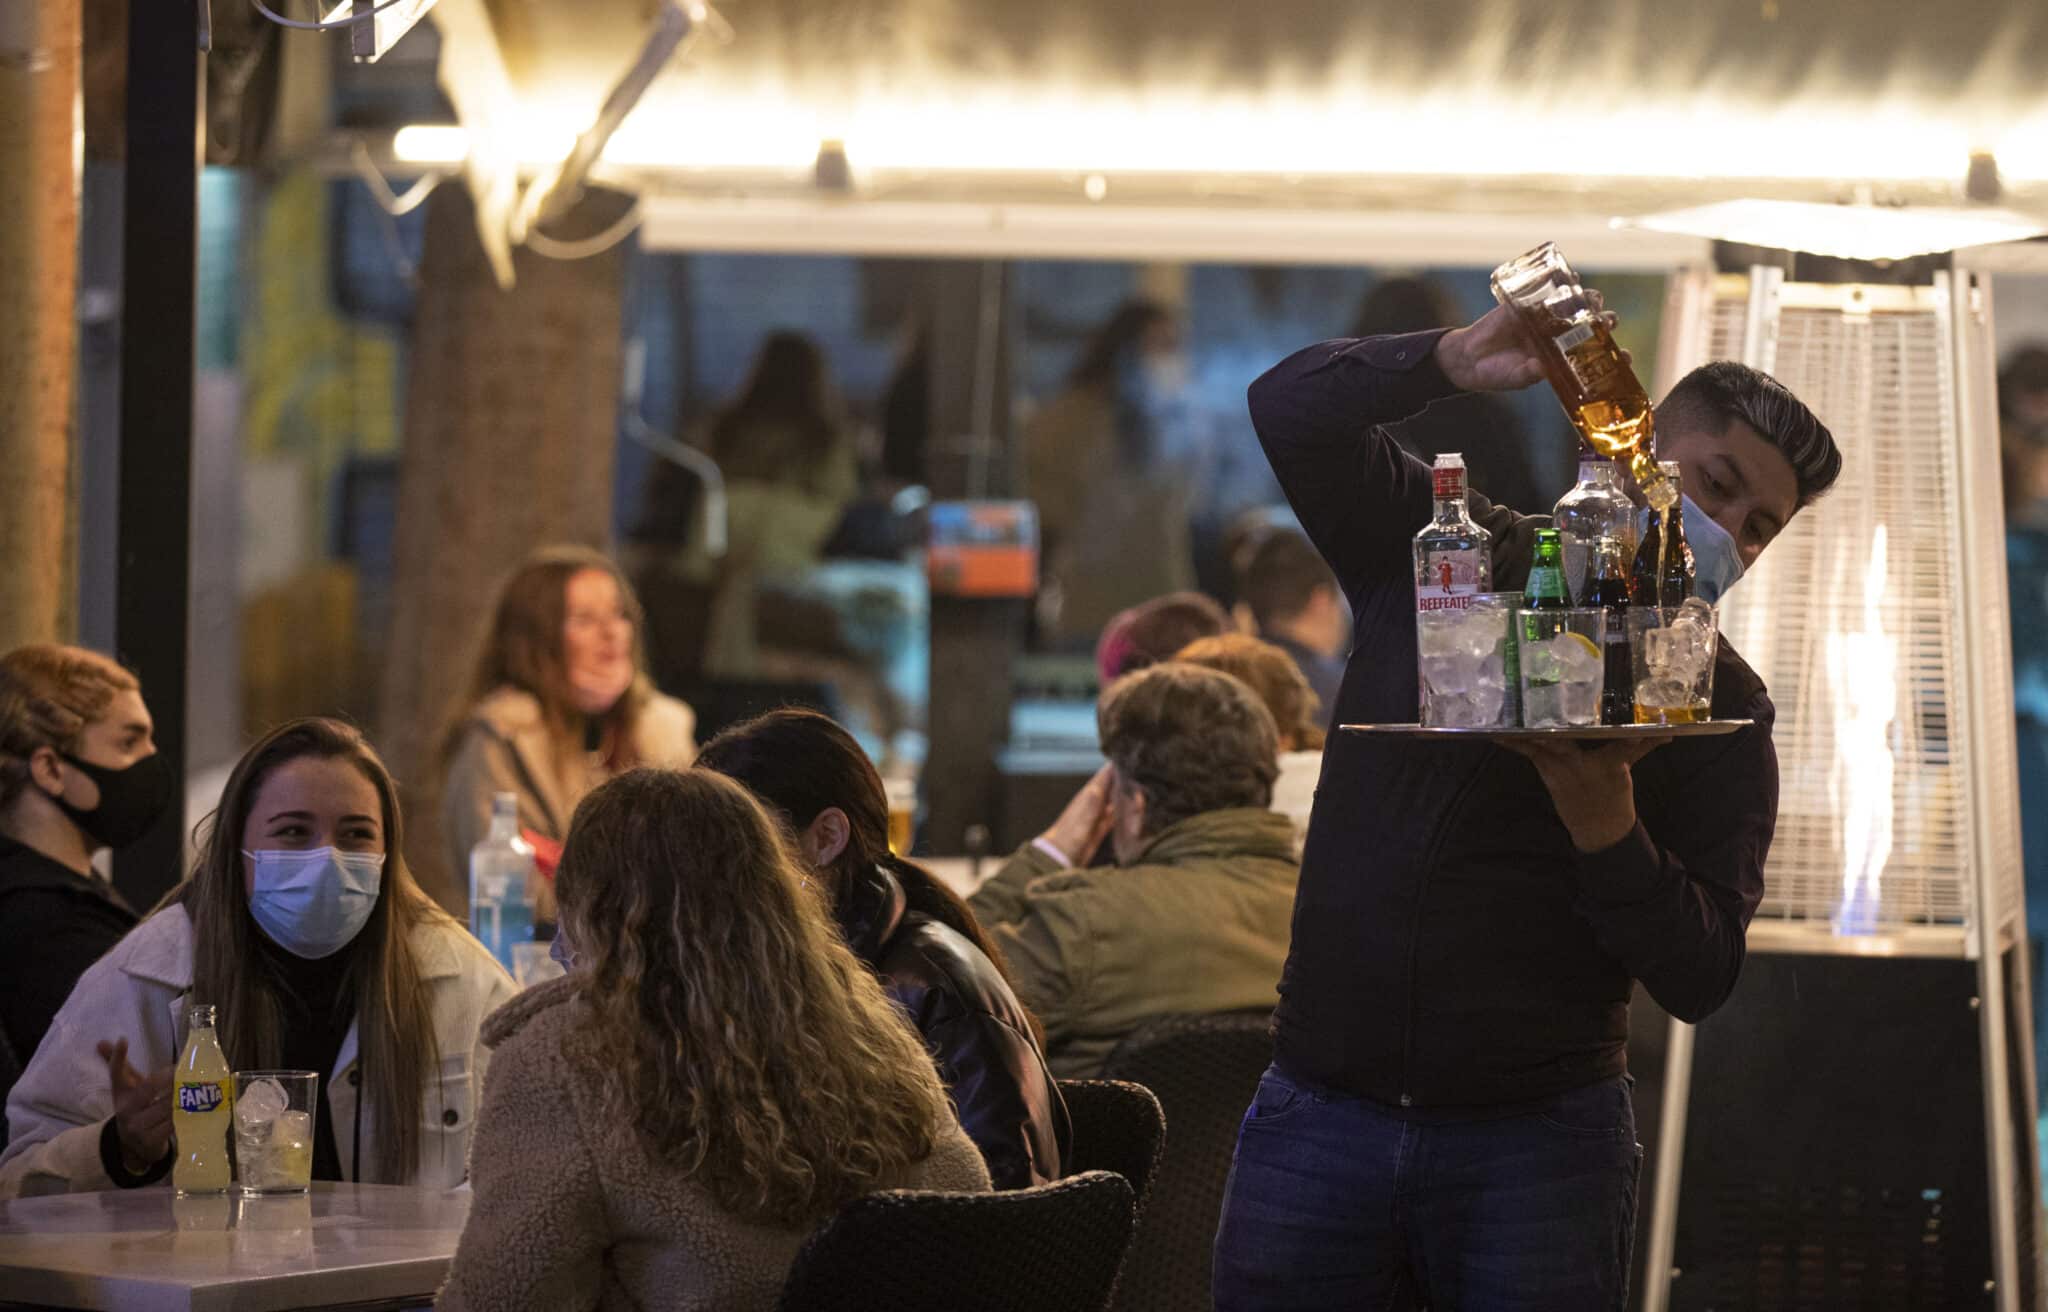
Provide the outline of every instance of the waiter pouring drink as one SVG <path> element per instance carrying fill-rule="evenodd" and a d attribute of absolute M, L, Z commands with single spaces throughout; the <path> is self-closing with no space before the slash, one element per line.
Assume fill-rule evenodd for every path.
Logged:
<path fill-rule="evenodd" d="M 1332 734 L 1309 827 L 1275 1025 L 1275 1055 L 1242 1122 L 1214 1256 L 1219 1312 L 1321 1312 L 1339 1308 L 1586 1312 L 1625 1308 L 1640 1163 L 1626 1061 L 1629 998 L 1636 982 L 1676 1018 L 1696 1023 L 1724 1003 L 1738 978 L 1776 819 L 1778 780 L 1769 694 L 1738 653 L 1722 640 L 1713 648 L 1710 719 L 1750 722 L 1730 733 L 1593 742 Z M 1251 385 L 1248 404 L 1263 448 L 1302 526 L 1344 587 L 1355 617 L 1354 644 L 1335 707 L 1338 724 L 1415 722 L 1418 705 L 1417 619 L 1420 593 L 1553 592 L 1573 550 L 1546 518 L 1519 514 L 1408 455 L 1383 428 L 1459 392 L 1513 391 L 1548 379 L 1590 448 L 1615 459 L 1650 519 L 1624 586 L 1615 542 L 1580 543 L 1577 605 L 1679 607 L 1690 593 L 1711 604 L 1839 474 L 1843 460 L 1827 427 L 1779 382 L 1739 363 L 1712 362 L 1683 377 L 1653 412 L 1596 294 L 1548 244 L 1495 271 L 1496 309 L 1463 328 L 1319 343 L 1288 357 Z"/>

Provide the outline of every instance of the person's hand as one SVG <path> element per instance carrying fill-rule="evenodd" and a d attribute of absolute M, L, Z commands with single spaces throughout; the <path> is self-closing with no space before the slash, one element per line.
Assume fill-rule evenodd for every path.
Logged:
<path fill-rule="evenodd" d="M 1110 831 L 1114 816 L 1111 801 L 1114 782 L 1113 767 L 1106 763 L 1073 797 L 1056 820 L 1041 836 L 1044 841 L 1066 855 L 1075 866 L 1085 865 Z"/>
<path fill-rule="evenodd" d="M 129 1063 L 127 1038 L 98 1042 L 97 1053 L 106 1062 L 113 1099 L 116 1129 L 126 1165 L 138 1175 L 163 1158 L 170 1145 L 172 1130 L 171 1088 L 175 1069 L 167 1065 L 145 1076 Z"/>
<path fill-rule="evenodd" d="M 1502 744 L 1533 762 L 1577 851 L 1594 852 L 1613 846 L 1629 834 L 1637 822 L 1632 785 L 1632 766 L 1657 748 L 1671 741 L 1669 736 L 1614 741 L 1591 749 L 1574 742 L 1510 741 Z"/>
<path fill-rule="evenodd" d="M 1541 359 L 1526 341 L 1510 309 L 1498 305 L 1474 323 L 1444 335 L 1437 344 L 1436 357 L 1449 382 L 1463 391 L 1509 391 L 1524 388 L 1544 379 Z M 1587 301 L 1610 330 L 1617 323 L 1616 315 L 1604 310 L 1604 300 L 1596 290 L 1587 289 Z M 1624 350 L 1624 360 L 1631 358 Z"/>

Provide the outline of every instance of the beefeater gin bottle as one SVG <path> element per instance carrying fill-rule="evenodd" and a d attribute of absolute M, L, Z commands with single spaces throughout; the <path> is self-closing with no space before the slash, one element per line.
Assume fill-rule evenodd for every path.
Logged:
<path fill-rule="evenodd" d="M 1468 608 L 1472 596 L 1491 591 L 1490 533 L 1471 519 L 1466 498 L 1466 468 L 1460 452 L 1437 455 L 1433 471 L 1434 519 L 1413 538 L 1418 614 L 1436 610 Z"/>

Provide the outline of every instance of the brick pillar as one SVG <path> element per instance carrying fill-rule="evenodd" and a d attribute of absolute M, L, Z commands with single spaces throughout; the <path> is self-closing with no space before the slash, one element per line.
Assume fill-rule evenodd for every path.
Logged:
<path fill-rule="evenodd" d="M 393 620 L 382 685 L 379 744 L 401 781 L 407 804 L 408 857 L 427 890 L 450 909 L 461 910 L 466 894 L 442 853 L 437 821 L 439 739 L 474 664 L 476 644 L 500 583 L 529 551 L 548 542 L 607 546 L 620 383 L 625 246 L 586 260 L 564 263 L 518 252 L 515 287 L 501 291 L 480 244 L 467 189 L 451 181 L 430 199 L 410 362 L 397 515 Z"/>
<path fill-rule="evenodd" d="M 0 12 L 0 173 L 9 201 L 0 229 L 0 329 L 7 341 L 0 353 L 0 562 L 0 651 L 29 640 L 65 639 L 75 630 L 75 547 L 71 517 L 73 375 L 75 356 L 74 308 L 78 222 L 77 119 L 81 52 L 80 0 L 29 0 Z"/>

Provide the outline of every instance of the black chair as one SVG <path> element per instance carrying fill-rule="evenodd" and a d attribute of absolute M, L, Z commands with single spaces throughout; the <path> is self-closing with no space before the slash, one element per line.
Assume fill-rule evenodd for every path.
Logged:
<path fill-rule="evenodd" d="M 1107 1077 L 1139 1083 L 1155 1094 L 1172 1131 L 1144 1207 L 1117 1292 L 1117 1312 L 1200 1312 L 1211 1307 L 1211 1265 L 1213 1245 L 1239 1126 L 1272 1053 L 1268 1012 L 1162 1017 L 1131 1034 L 1113 1051 L 1104 1067 Z"/>
<path fill-rule="evenodd" d="M 986 1194 L 892 1191 L 866 1196 L 846 1206 L 807 1241 L 795 1260 L 777 1306 L 783 1312 L 1106 1312 L 1117 1271 L 1129 1246 L 1135 1219 L 1134 1193 L 1124 1178 L 1105 1172 L 1089 1172 L 1040 1187 Z"/>
<path fill-rule="evenodd" d="M 1065 1164 L 1067 1174 L 1091 1171 L 1111 1171 L 1124 1177 L 1133 1189 L 1138 1213 L 1142 1217 L 1153 1180 L 1159 1167 L 1167 1127 L 1160 1100 L 1144 1085 L 1120 1080 L 1058 1080 L 1058 1088 L 1068 1110 L 1072 1131 Z"/>

